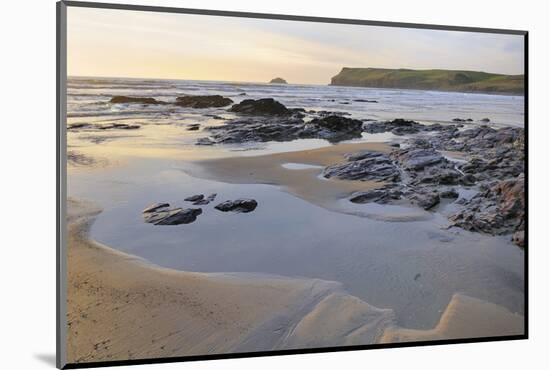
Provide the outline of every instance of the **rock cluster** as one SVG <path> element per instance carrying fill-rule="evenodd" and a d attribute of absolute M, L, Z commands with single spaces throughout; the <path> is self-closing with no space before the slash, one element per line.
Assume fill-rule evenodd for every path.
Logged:
<path fill-rule="evenodd" d="M 362 127 L 361 121 L 339 116 L 329 116 L 321 118 L 315 119 L 309 122 L 305 122 L 300 118 L 296 117 L 280 118 L 265 118 L 257 117 L 253 118 L 237 119 L 228 121 L 223 125 L 210 127 L 206 128 L 212 133 L 210 138 L 201 138 L 196 143 L 200 145 L 208 145 L 226 143 L 260 142 L 273 141 L 289 141 L 297 139 L 316 138 L 325 139 L 332 142 L 336 142 L 361 137 Z"/>
<path fill-rule="evenodd" d="M 364 152 L 354 153 L 347 156 L 347 162 L 327 167 L 323 174 L 344 179 L 385 181 L 385 186 L 379 189 L 351 194 L 350 201 L 356 203 L 369 203 L 373 202 L 382 204 L 408 202 L 428 210 L 434 208 L 444 199 L 454 201 L 459 210 L 448 216 L 452 226 L 457 226 L 468 230 L 496 235 L 512 234 L 512 241 L 523 247 L 525 210 L 524 191 L 525 182 L 524 173 L 524 129 L 509 127 L 497 129 L 486 126 L 481 126 L 461 131 L 455 128 L 446 128 L 438 129 L 435 135 L 417 136 L 406 140 L 404 148 L 395 149 L 389 155 Z M 417 132 L 434 131 L 416 123 L 401 123 L 396 125 L 390 121 L 384 124 L 376 123 L 374 127 L 408 127 Z M 450 161 L 441 154 L 442 150 L 461 152 L 467 160 L 459 162 Z M 460 198 L 457 190 L 461 187 L 479 191 L 470 199 Z M 400 175 L 393 178 L 391 168 Z M 380 171 L 377 165 L 384 165 Z"/>
<path fill-rule="evenodd" d="M 170 203 L 154 203 L 143 210 L 142 214 L 144 222 L 156 225 L 173 225 L 188 224 L 196 221 L 197 217 L 203 213 L 202 208 L 170 208 Z M 256 200 L 252 199 L 237 199 L 236 201 L 228 200 L 218 204 L 214 208 L 223 212 L 247 213 L 255 210 L 258 204 Z M 206 205 L 215 200 L 217 194 L 213 193 L 206 197 L 202 194 L 197 194 L 186 198 L 183 200 L 190 202 L 194 205 Z"/>
<path fill-rule="evenodd" d="M 203 108 L 224 107 L 233 103 L 232 99 L 219 95 L 184 95 L 176 98 L 176 101 L 172 103 L 163 101 L 156 100 L 155 98 L 147 97 L 117 96 L 112 97 L 109 102 L 114 104 L 118 104 L 122 103 L 127 104 L 140 104 L 149 105 L 172 104 L 183 107 L 198 108 Z"/>

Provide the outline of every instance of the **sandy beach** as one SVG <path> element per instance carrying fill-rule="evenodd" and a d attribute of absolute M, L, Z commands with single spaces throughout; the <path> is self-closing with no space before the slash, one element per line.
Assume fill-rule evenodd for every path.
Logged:
<path fill-rule="evenodd" d="M 380 310 L 341 292 L 339 284 L 320 280 L 221 274 L 204 274 L 175 271 L 154 266 L 138 258 L 122 253 L 87 239 L 87 230 L 100 209 L 87 203 L 69 200 L 68 296 L 68 362 L 82 362 L 239 352 L 300 347 L 312 342 L 330 345 L 349 342 L 359 343 L 374 342 L 392 319 L 391 310 Z M 351 336 L 347 334 L 366 325 L 368 330 L 360 335 Z M 327 328 L 328 314 L 333 321 Z M 326 322 L 322 327 L 317 322 Z"/>
<path fill-rule="evenodd" d="M 328 179 L 319 177 L 323 168 L 343 161 L 346 154 L 367 150 L 385 153 L 390 152 L 391 148 L 387 143 L 345 143 L 337 145 L 314 149 L 246 157 L 233 157 L 200 161 L 196 162 L 197 166 L 193 166 L 190 171 L 193 175 L 231 183 L 253 183 L 279 185 L 292 194 L 318 205 L 328 206 L 347 195 L 357 191 L 363 191 L 382 187 L 385 183 L 373 181 L 358 181 L 342 180 L 335 178 Z M 284 168 L 285 164 L 296 165 L 308 165 L 313 168 L 290 169 Z"/>
<path fill-rule="evenodd" d="M 88 239 L 88 230 L 101 210 L 91 203 L 70 199 L 68 203 L 69 244 L 68 253 L 68 331 L 67 360 L 71 363 L 238 352 L 409 341 L 521 334 L 523 330 L 523 316 L 514 314 L 499 306 L 461 295 L 454 296 L 436 328 L 427 331 L 402 329 L 396 326 L 393 310 L 377 308 L 345 292 L 339 283 L 314 279 L 294 279 L 275 276 L 261 276 L 249 274 L 210 274 L 182 272 L 155 266 L 139 258 L 118 251 Z"/>

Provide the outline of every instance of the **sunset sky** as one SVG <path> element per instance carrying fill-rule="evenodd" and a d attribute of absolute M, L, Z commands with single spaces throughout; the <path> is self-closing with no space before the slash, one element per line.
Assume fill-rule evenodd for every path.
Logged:
<path fill-rule="evenodd" d="M 278 76 L 285 78 L 290 83 L 325 84 L 344 67 L 365 67 L 429 69 L 434 68 L 471 70 L 510 74 L 523 74 L 523 36 L 506 35 L 351 25 L 194 15 L 68 7 L 68 73 L 72 76 L 134 77 L 264 82 Z"/>

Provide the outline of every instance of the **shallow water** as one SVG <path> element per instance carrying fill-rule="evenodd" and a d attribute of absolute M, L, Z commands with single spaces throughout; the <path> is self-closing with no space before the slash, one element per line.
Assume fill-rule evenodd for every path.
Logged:
<path fill-rule="evenodd" d="M 255 155 L 316 148 L 329 145 L 325 140 L 312 139 L 281 143 L 257 143 L 200 148 L 193 143 L 205 133 L 185 130 L 188 124 L 216 125 L 224 122 L 204 115 L 211 114 L 230 117 L 223 109 L 196 110 L 179 108 L 167 113 L 167 106 L 151 107 L 122 106 L 116 107 L 104 103 L 114 94 L 153 96 L 168 100 L 181 93 L 219 93 L 236 99 L 271 96 L 291 107 L 349 111 L 357 118 L 412 118 L 425 121 L 448 120 L 458 117 L 479 119 L 488 116 L 497 124 L 512 124 L 523 122 L 521 97 L 309 86 L 285 86 L 199 82 L 120 80 L 116 81 L 69 79 L 69 122 L 112 122 L 115 118 L 143 124 L 139 130 L 98 133 L 81 131 L 68 133 L 69 148 L 104 161 L 93 167 L 69 167 L 68 195 L 97 202 L 104 208 L 92 228 L 92 237 L 100 242 L 141 257 L 161 266 L 190 271 L 219 272 L 250 272 L 316 278 L 341 282 L 350 293 L 377 307 L 395 309 L 399 325 L 412 328 L 432 328 L 454 293 L 459 292 L 505 306 L 513 312 L 523 313 L 523 251 L 510 243 L 509 236 L 493 237 L 447 228 L 448 222 L 443 215 L 452 205 L 430 212 L 399 206 L 360 205 L 341 200 L 339 212 L 313 205 L 273 185 L 239 185 L 195 178 L 183 171 L 191 160 L 208 158 Z M 176 226 L 155 226 L 143 222 L 141 211 L 152 202 L 169 202 L 171 206 L 195 207 L 182 199 L 197 193 L 218 195 L 214 202 L 203 207 L 203 212 L 194 223 Z M 258 208 L 250 213 L 222 213 L 213 207 L 223 200 L 252 197 L 258 201 Z M 400 140 L 390 134 L 364 135 L 359 141 L 377 141 Z M 338 106 L 331 98 L 339 100 L 360 98 L 375 99 L 380 103 L 355 103 Z M 291 171 L 303 171 L 305 164 L 288 162 L 285 167 Z M 460 196 L 473 195 L 464 189 Z M 89 139 L 93 135 L 101 137 L 99 141 Z"/>
<path fill-rule="evenodd" d="M 428 328 L 435 325 L 452 294 L 457 291 L 503 305 L 515 312 L 523 312 L 523 252 L 511 244 L 506 237 L 489 237 L 456 230 L 450 231 L 442 229 L 447 220 L 440 216 L 430 216 L 423 222 L 389 222 L 333 212 L 306 202 L 270 185 L 234 185 L 192 178 L 170 161 L 155 159 L 142 159 L 123 167 L 102 172 L 71 177 L 69 183 L 70 195 L 99 202 L 105 209 L 92 227 L 91 236 L 98 241 L 146 259 L 161 266 L 184 270 L 210 272 L 254 272 L 325 279 L 339 281 L 351 293 L 376 306 L 395 309 L 401 325 L 417 328 Z M 174 226 L 156 226 L 143 223 L 141 212 L 144 207 L 157 201 L 168 202 L 173 206 L 192 206 L 184 198 L 199 192 L 205 194 L 218 193 L 217 201 L 203 207 L 203 213 L 193 224 Z M 257 199 L 259 205 L 254 212 L 246 214 L 223 213 L 212 208 L 217 202 L 242 197 Z"/>

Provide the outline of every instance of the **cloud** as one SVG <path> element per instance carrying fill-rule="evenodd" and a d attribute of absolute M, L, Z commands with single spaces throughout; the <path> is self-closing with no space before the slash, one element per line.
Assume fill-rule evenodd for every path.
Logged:
<path fill-rule="evenodd" d="M 343 67 L 431 68 L 479 70 L 513 74 L 523 74 L 523 40 L 522 36 L 367 26 L 193 15 L 82 8 L 68 8 L 68 72 L 73 75 L 89 75 L 230 80 L 235 81 L 266 81 L 278 74 L 295 83 L 326 83 Z"/>

